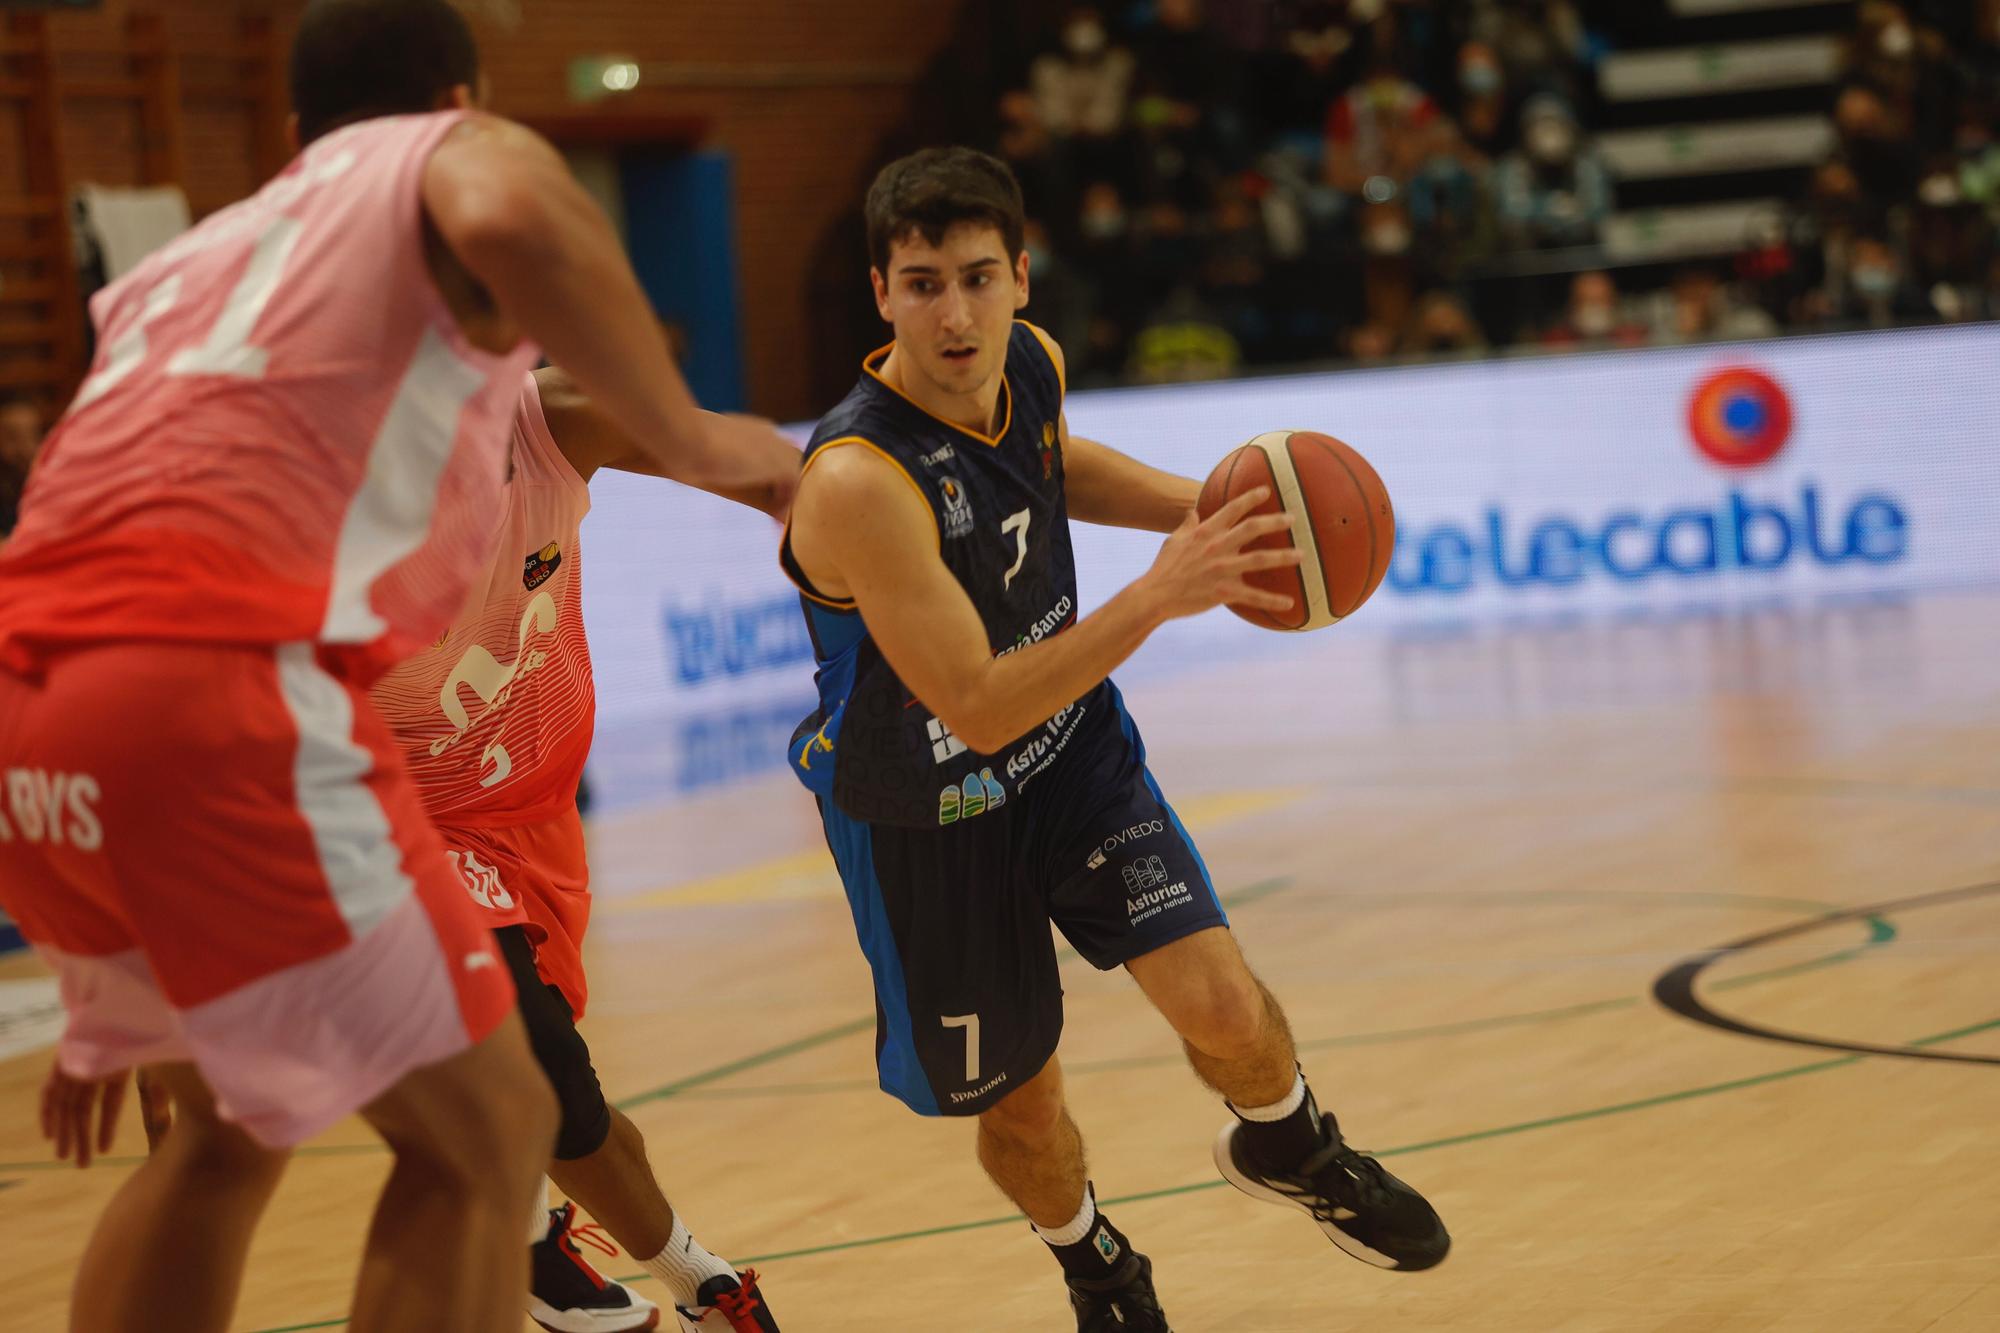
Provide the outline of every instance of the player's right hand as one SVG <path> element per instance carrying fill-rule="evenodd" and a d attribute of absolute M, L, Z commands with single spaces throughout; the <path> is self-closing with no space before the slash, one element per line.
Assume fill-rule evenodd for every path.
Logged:
<path fill-rule="evenodd" d="M 704 421 L 713 452 L 725 460 L 716 476 L 702 488 L 765 512 L 782 523 L 787 518 L 799 481 L 802 458 L 801 448 L 766 419 L 730 414 L 705 414 Z"/>
<path fill-rule="evenodd" d="M 1284 614 L 1294 610 L 1295 598 L 1256 589 L 1246 581 L 1246 576 L 1259 571 L 1300 565 L 1303 556 L 1296 548 L 1247 551 L 1243 548 L 1263 537 L 1289 531 L 1293 520 L 1286 514 L 1248 516 L 1270 496 L 1269 487 L 1258 487 L 1235 498 L 1204 521 L 1192 509 L 1163 545 L 1145 579 L 1168 619 L 1193 616 L 1228 603 Z"/>
<path fill-rule="evenodd" d="M 57 1160 L 74 1159 L 79 1168 L 87 1167 L 94 1156 L 108 1153 L 114 1141 L 117 1125 L 129 1084 L 129 1071 L 121 1071 L 101 1080 L 80 1080 L 65 1073 L 58 1063 L 53 1062 L 41 1093 L 40 1119 L 43 1136 L 53 1141 Z"/>

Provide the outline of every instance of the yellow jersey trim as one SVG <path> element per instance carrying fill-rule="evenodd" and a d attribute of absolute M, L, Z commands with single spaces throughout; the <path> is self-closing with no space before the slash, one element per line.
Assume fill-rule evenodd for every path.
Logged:
<path fill-rule="evenodd" d="M 854 435 L 834 438 L 820 445 L 805 462 L 800 474 L 802 480 L 816 462 L 832 449 L 847 445 L 859 445 L 875 453 L 895 468 L 919 499 L 933 520 L 934 530 L 941 550 L 942 536 L 937 527 L 935 510 L 928 496 L 905 466 L 887 451 L 865 437 Z M 835 599 L 827 597 L 806 585 L 801 576 L 794 576 L 791 569 L 780 563 L 787 577 L 808 599 L 835 610 L 852 610 L 857 606 L 853 599 Z M 782 536 L 783 549 L 791 549 L 791 522 L 789 515 Z"/>
<path fill-rule="evenodd" d="M 902 390 L 891 384 L 880 374 L 877 366 L 896 345 L 892 342 L 870 353 L 863 361 L 863 371 L 885 388 L 936 421 L 991 447 L 998 447 L 1011 429 L 1014 398 L 1011 382 L 1003 369 L 1002 393 L 1007 403 L 1001 428 L 995 436 L 988 436 L 958 423 L 952 422 L 930 411 Z"/>
<path fill-rule="evenodd" d="M 1060 397 L 1066 398 L 1066 367 L 1055 342 L 1042 328 L 1026 320 L 1015 321 L 1033 334 L 1044 349 L 1058 377 Z"/>

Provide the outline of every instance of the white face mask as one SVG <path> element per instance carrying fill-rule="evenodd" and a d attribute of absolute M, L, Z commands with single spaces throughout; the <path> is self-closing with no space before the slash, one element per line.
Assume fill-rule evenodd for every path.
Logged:
<path fill-rule="evenodd" d="M 1614 323 L 1614 312 L 1610 306 L 1592 304 L 1579 307 L 1573 314 L 1573 322 L 1578 333 L 1587 337 L 1604 337 L 1611 331 Z"/>
<path fill-rule="evenodd" d="M 1887 268 L 1870 265 L 1853 269 L 1852 278 L 1857 291 L 1871 300 L 1878 300 L 1887 296 L 1895 289 L 1895 275 Z"/>
<path fill-rule="evenodd" d="M 1399 222 L 1379 224 L 1369 229 L 1364 238 L 1365 247 L 1371 254 L 1388 256 L 1403 254 L 1410 248 L 1411 234 L 1407 226 Z"/>
<path fill-rule="evenodd" d="M 1107 40 L 1105 31 L 1101 24 L 1090 20 L 1084 20 L 1070 25 L 1065 32 L 1065 46 L 1073 55 L 1083 58 L 1095 56 L 1104 49 Z"/>
<path fill-rule="evenodd" d="M 1544 119 L 1538 120 L 1529 127 L 1526 136 L 1527 147 L 1532 155 L 1544 163 L 1555 164 L 1567 161 L 1573 156 L 1577 144 L 1574 129 L 1561 121 Z"/>
<path fill-rule="evenodd" d="M 1879 43 L 1882 54 L 1892 59 L 1900 60 L 1910 55 L 1914 46 L 1914 39 L 1910 28 L 1906 25 L 1898 23 L 1884 28 L 1880 35 Z"/>

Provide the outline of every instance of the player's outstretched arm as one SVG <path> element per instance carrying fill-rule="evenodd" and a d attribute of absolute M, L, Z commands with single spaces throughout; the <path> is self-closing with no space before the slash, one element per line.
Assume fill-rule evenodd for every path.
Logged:
<path fill-rule="evenodd" d="M 1071 518 L 1090 523 L 1168 533 L 1174 532 L 1198 501 L 1200 483 L 1149 466 L 1099 442 L 1071 435 L 1065 414 L 1058 417 L 1058 430 L 1063 452 L 1067 508 Z M 1059 345 L 1044 334 L 1040 341 L 1055 365 L 1059 380 L 1066 382 L 1065 358 Z"/>
<path fill-rule="evenodd" d="M 976 607 L 939 556 L 936 519 L 895 465 L 862 448 L 837 448 L 820 457 L 801 488 L 792 522 L 792 551 L 822 591 L 851 595 L 878 647 L 904 684 L 969 747 L 990 754 L 1043 722 L 1103 680 L 1162 624 L 1233 601 L 1282 613 L 1291 609 L 1290 599 L 1258 591 L 1244 582 L 1247 573 L 1299 562 L 1296 551 L 1244 551 L 1257 538 L 1290 527 L 1285 515 L 1246 517 L 1268 492 L 1249 492 L 1200 523 L 1190 509 L 1149 571 L 1071 629 L 1004 657 L 995 658 Z"/>
<path fill-rule="evenodd" d="M 1196 506 L 1201 483 L 1154 468 L 1099 442 L 1069 434 L 1066 419 L 1061 424 L 1067 503 L 1071 517 L 1089 523 L 1172 533 Z"/>
<path fill-rule="evenodd" d="M 770 424 L 742 417 L 704 423 L 610 224 L 549 143 L 524 128 L 493 117 L 474 116 L 445 140 L 427 165 L 423 196 L 428 215 L 453 255 L 492 296 L 500 311 L 571 371 L 582 388 L 668 476 L 709 487 L 770 487 L 789 496 L 797 472 L 797 449 Z"/>
<path fill-rule="evenodd" d="M 683 482 L 783 519 L 790 495 L 770 486 L 738 487 L 710 484 L 677 476 L 636 444 L 609 415 L 593 403 L 573 377 L 559 367 L 550 366 L 535 372 L 539 397 L 552 438 L 574 470 L 588 483 L 599 468 L 611 468 Z M 697 413 L 703 430 L 732 419 L 702 410 Z"/>

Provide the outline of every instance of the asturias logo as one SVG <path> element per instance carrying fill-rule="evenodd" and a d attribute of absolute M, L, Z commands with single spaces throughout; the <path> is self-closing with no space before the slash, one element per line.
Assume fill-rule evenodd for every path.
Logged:
<path fill-rule="evenodd" d="M 1570 586 L 1597 577 L 1628 583 L 1656 578 L 1699 578 L 1734 571 L 1774 571 L 1802 560 L 1829 567 L 1854 562 L 1878 565 L 1897 563 L 1907 555 L 1909 519 L 1901 501 L 1879 489 L 1864 489 L 1842 503 L 1816 481 L 1806 480 L 1790 495 L 1756 494 L 1733 485 L 1725 494 L 1649 513 L 1637 505 L 1612 507 L 1593 519 L 1551 512 L 1526 520 L 1494 504 L 1475 523 L 1442 522 L 1400 534 L 1386 582 L 1397 593 L 1458 595 L 1490 582 L 1510 588 Z M 1794 422 L 1789 397 L 1773 377 L 1752 368 L 1731 367 L 1708 374 L 1695 388 L 1688 408 L 1688 425 L 1702 456 L 1732 470 L 1754 468 L 1774 458 L 1788 440 Z"/>
<path fill-rule="evenodd" d="M 1771 376 L 1749 367 L 1729 367 L 1710 374 L 1696 388 L 1689 401 L 1687 423 L 1694 441 L 1703 454 L 1721 466 L 1750 469 L 1770 461 L 1783 447 L 1791 432 L 1793 419 L 1790 398 Z"/>

